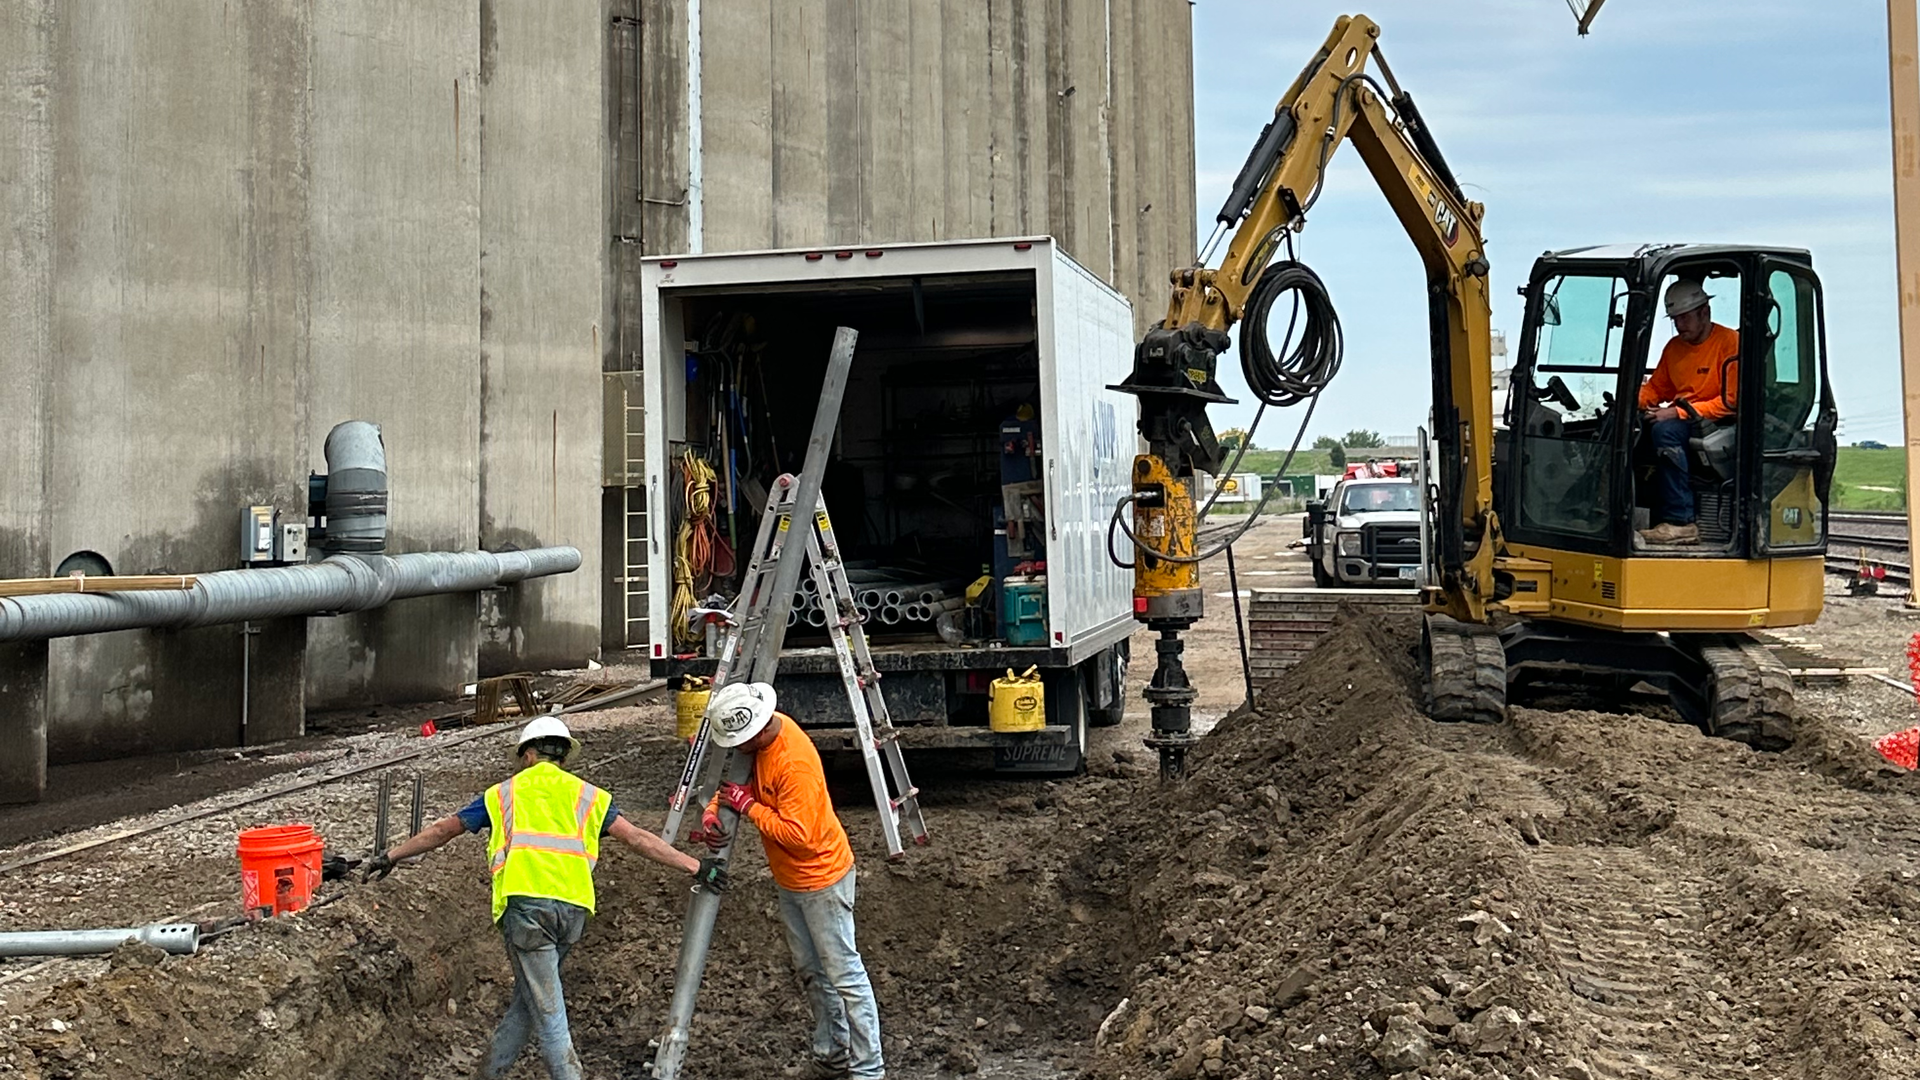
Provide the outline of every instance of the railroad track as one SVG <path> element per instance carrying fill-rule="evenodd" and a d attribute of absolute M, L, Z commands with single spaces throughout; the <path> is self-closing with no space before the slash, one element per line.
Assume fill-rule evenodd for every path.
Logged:
<path fill-rule="evenodd" d="M 1830 532 L 1828 538 L 1829 544 L 1855 544 L 1904 550 L 1908 547 L 1905 536 L 1857 534 L 1853 533 Z"/>
<path fill-rule="evenodd" d="M 1884 568 L 1886 572 L 1885 580 L 1887 584 L 1912 587 L 1912 572 L 1910 563 L 1868 558 L 1868 563 Z M 1853 576 L 1858 574 L 1862 562 L 1857 555 L 1850 555 L 1830 550 L 1825 559 L 1825 567 L 1828 572 Z"/>

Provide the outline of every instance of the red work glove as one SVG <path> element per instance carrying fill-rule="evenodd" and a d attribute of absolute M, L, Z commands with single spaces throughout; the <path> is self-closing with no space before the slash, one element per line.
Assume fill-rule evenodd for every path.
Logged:
<path fill-rule="evenodd" d="M 689 832 L 688 837 L 689 841 L 705 844 L 711 849 L 717 851 L 725 845 L 727 837 L 716 811 L 709 809 L 703 811 L 700 827 Z"/>
<path fill-rule="evenodd" d="M 720 798 L 739 815 L 746 816 L 757 801 L 752 791 L 748 786 L 724 781 L 719 790 Z"/>

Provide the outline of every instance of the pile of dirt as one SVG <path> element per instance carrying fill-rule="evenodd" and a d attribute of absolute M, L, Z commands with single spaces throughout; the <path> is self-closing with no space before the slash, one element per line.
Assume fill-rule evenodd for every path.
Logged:
<path fill-rule="evenodd" d="M 1155 931 L 1132 969 L 1127 1001 L 1103 1024 L 1093 1076 L 1122 1078 L 1157 1076 L 1351 1076 L 1423 1068 L 1428 1075 L 1482 1075 L 1490 1061 L 1517 1072 L 1539 1058 L 1533 997 L 1512 971 L 1541 957 L 1544 946 L 1513 910 L 1519 835 L 1480 808 L 1480 779 L 1431 753 L 1433 726 L 1413 707 L 1413 631 L 1405 624 L 1357 617 L 1341 623 L 1318 649 L 1262 695 L 1254 712 L 1223 722 L 1193 754 L 1191 776 L 1160 836 L 1151 833 L 1132 864 L 1142 881 L 1132 896 L 1133 919 Z M 1142 793 L 1152 814 L 1158 794 Z"/>
<path fill-rule="evenodd" d="M 1915 786 L 1830 722 L 1802 715 L 1796 751 L 1772 756 L 1646 716 L 1516 709 L 1503 727 L 1434 725 L 1415 709 L 1413 628 L 1357 618 L 1341 625 L 1246 716 L 1224 723 L 1197 751 L 1178 814 L 1162 815 L 1129 864 L 1132 916 L 1141 929 L 1124 1001 L 1100 1027 L 1089 1076 L 1106 1080 L 1157 1077 L 1323 1077 L 1914 1076 L 1919 935 L 1909 922 L 1920 888 L 1913 871 Z M 1136 816 L 1153 819 L 1162 796 L 1142 790 Z"/>

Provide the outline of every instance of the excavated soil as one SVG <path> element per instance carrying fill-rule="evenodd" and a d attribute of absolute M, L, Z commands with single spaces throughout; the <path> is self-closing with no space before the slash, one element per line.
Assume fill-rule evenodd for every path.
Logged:
<path fill-rule="evenodd" d="M 1876 758 L 1857 735 L 1817 716 L 1802 716 L 1795 750 L 1770 756 L 1650 717 L 1519 709 L 1503 727 L 1435 726 L 1413 708 L 1413 625 L 1349 619 L 1250 712 L 1227 718 L 1195 749 L 1187 782 L 1163 787 L 1145 754 L 1106 744 L 1092 776 L 1023 784 L 923 769 L 935 846 L 884 863 L 872 810 L 855 776 L 835 782 L 860 862 L 858 928 L 880 1001 L 893 1075 L 1143 1080 L 1165 1077 L 1919 1077 L 1920 783 Z M 334 887 L 324 907 L 220 937 L 194 958 L 159 958 L 135 949 L 1 985 L 0 1076 L 205 1078 L 462 1077 L 470 1074 L 511 985 L 498 944 L 487 930 L 479 842 L 471 838 L 375 886 Z M 639 1076 L 664 1018 L 686 891 L 663 872 L 620 851 L 601 862 L 601 911 L 568 966 L 568 1000 L 590 1076 Z M 721 918 L 686 1075 L 715 1079 L 791 1076 L 805 1053 L 806 1009 L 789 971 L 763 859 L 747 844 Z M 0 907 L 4 927 L 85 924 L 189 909 L 231 890 L 230 820 L 212 819 L 205 843 L 139 846 L 81 869 L 60 860 L 8 875 Z M 582 770 L 650 825 L 680 755 L 654 714 L 635 715 L 594 732 Z M 498 747 L 449 754 L 428 782 L 437 813 L 499 777 Z M 347 846 L 364 842 L 363 804 L 317 799 L 298 808 Z"/>

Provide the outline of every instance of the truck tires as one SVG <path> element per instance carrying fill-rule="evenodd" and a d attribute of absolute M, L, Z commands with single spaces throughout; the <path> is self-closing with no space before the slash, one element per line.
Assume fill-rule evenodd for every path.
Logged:
<path fill-rule="evenodd" d="M 1334 577 L 1325 570 L 1319 558 L 1311 558 L 1311 568 L 1313 580 L 1316 587 L 1323 588 L 1333 587 L 1336 583 Z"/>

